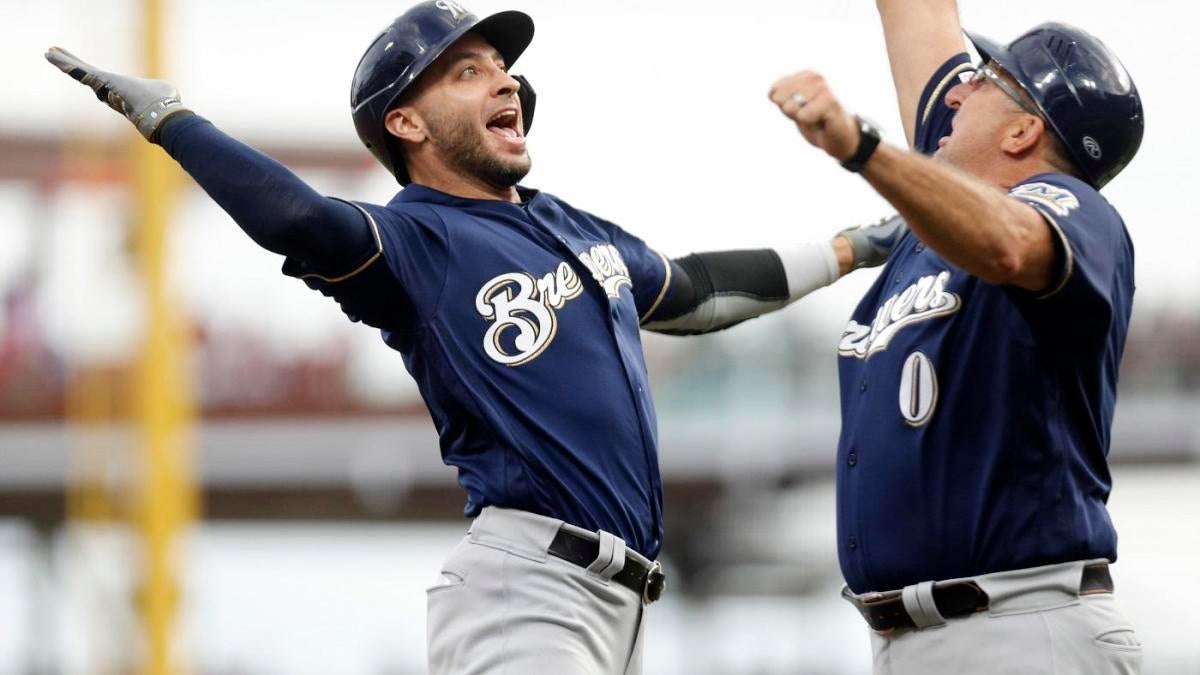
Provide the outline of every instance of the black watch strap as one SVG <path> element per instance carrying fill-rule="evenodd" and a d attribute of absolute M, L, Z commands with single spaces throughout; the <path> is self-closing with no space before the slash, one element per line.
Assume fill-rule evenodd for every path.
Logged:
<path fill-rule="evenodd" d="M 853 156 L 841 163 L 842 167 L 849 171 L 857 173 L 862 171 L 866 163 L 876 150 L 881 140 L 879 131 L 869 122 L 856 114 L 855 118 L 860 132 L 859 144 Z"/>

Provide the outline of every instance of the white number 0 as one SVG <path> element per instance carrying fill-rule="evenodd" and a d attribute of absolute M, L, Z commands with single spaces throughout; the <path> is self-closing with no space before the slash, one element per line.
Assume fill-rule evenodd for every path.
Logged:
<path fill-rule="evenodd" d="M 913 352 L 903 364 L 899 392 L 899 408 L 906 422 L 911 426 L 917 427 L 925 425 L 931 418 L 937 403 L 938 390 L 936 376 L 931 359 L 921 352 Z"/>

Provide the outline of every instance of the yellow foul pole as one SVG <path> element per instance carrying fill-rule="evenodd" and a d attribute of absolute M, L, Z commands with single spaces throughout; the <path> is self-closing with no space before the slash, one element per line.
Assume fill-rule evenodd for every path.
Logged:
<path fill-rule="evenodd" d="M 145 638 L 141 672 L 150 675 L 164 675 L 180 672 L 171 648 L 179 597 L 177 537 L 194 517 L 198 507 L 197 491 L 191 476 L 191 424 L 194 414 L 187 368 L 187 344 L 180 317 L 167 295 L 165 262 L 167 225 L 173 191 L 178 182 L 175 166 L 159 148 L 139 138 L 134 143 L 134 182 L 137 206 L 136 253 L 147 310 L 143 341 L 135 371 L 134 406 L 142 447 L 134 516 L 141 543 L 141 580 L 137 600 Z M 142 0 L 144 60 L 143 71 L 148 77 L 162 78 L 163 0 Z"/>

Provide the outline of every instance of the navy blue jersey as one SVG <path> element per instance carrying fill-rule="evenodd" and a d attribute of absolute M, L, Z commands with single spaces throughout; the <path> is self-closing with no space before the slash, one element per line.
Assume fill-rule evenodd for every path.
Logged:
<path fill-rule="evenodd" d="M 669 261 L 615 225 L 574 208 L 548 194 L 522 190 L 523 204 L 454 197 L 417 184 L 401 191 L 387 206 L 357 204 L 378 236 L 379 252 L 342 278 L 326 278 L 290 259 L 284 271 L 339 301 L 347 313 L 381 329 L 386 343 L 401 353 L 429 409 L 438 432 L 444 461 L 458 469 L 458 480 L 467 493 L 466 515 L 473 516 L 487 505 L 520 509 L 557 518 L 591 530 L 603 529 L 624 538 L 630 547 L 654 559 L 662 542 L 662 491 L 657 455 L 656 423 L 639 334 L 639 318 L 649 314 L 664 295 L 669 279 Z"/>
<path fill-rule="evenodd" d="M 1041 294 L 986 283 L 948 263 L 909 234 L 897 246 L 882 273 L 855 310 L 839 346 L 842 421 L 837 470 L 839 559 L 845 580 L 854 592 L 882 591 L 920 582 L 1082 559 L 1116 557 L 1116 536 L 1105 506 L 1110 489 L 1107 455 L 1120 360 L 1129 322 L 1133 291 L 1133 249 L 1121 218 L 1100 194 L 1079 180 L 1060 174 L 1032 176 L 1011 190 L 1011 196 L 1035 207 L 1053 228 L 1059 250 L 1059 268 L 1050 289 Z M 928 83 L 917 114 L 916 148 L 931 154 L 942 136 L 949 134 L 953 111 L 942 102 L 945 92 L 970 65 L 964 53 L 947 62 Z"/>

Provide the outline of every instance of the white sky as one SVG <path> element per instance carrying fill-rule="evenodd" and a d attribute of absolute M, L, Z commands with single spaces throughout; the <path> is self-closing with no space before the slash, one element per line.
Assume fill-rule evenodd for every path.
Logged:
<path fill-rule="evenodd" d="M 540 95 L 530 146 L 535 168 L 527 182 L 619 223 L 672 256 L 705 249 L 775 245 L 826 237 L 840 227 L 881 217 L 890 209 L 865 183 L 807 145 L 766 99 L 767 87 L 781 75 L 808 67 L 824 73 L 847 107 L 878 121 L 892 142 L 903 142 L 874 3 L 764 0 L 752 3 L 612 0 L 604 3 L 482 0 L 465 3 L 480 15 L 510 7 L 532 14 L 538 34 L 513 71 L 529 76 Z M 350 76 L 366 44 L 406 3 L 367 0 L 336 3 L 293 0 L 175 0 L 172 6 L 167 70 L 188 105 L 247 142 L 312 140 L 358 148 L 348 110 Z M 1101 37 L 1123 58 L 1143 96 L 1148 122 L 1142 150 L 1130 169 L 1104 191 L 1128 223 L 1137 251 L 1138 305 L 1195 307 L 1200 299 L 1200 265 L 1188 262 L 1200 248 L 1200 203 L 1190 193 L 1200 173 L 1200 141 L 1193 131 L 1200 46 L 1194 35 L 1200 10 L 1185 0 L 1144 0 L 1136 4 L 1093 0 L 962 0 L 959 7 L 966 26 L 1005 42 L 1039 21 L 1054 19 L 1077 23 Z M 110 70 L 136 72 L 134 0 L 0 0 L 5 93 L 0 99 L 0 129 L 45 133 L 132 133 L 128 124 L 43 61 L 42 51 L 54 43 Z M 257 249 L 199 193 L 189 197 L 177 228 L 178 282 L 191 302 L 220 309 L 231 319 L 258 316 L 280 326 L 294 326 L 327 302 L 316 297 L 297 300 L 296 282 L 279 277 L 277 262 Z M 871 276 L 863 273 L 805 302 L 840 326 Z M 358 199 L 386 202 L 395 188 L 381 168 L 376 181 L 348 188 L 327 177 L 305 175 L 321 191 Z M 0 287 L 18 252 L 30 255 L 30 238 L 8 218 L 0 228 Z M 0 188 L 0 214 L 22 213 L 21 196 Z M 213 264 L 220 264 L 227 278 L 213 281 Z"/>

